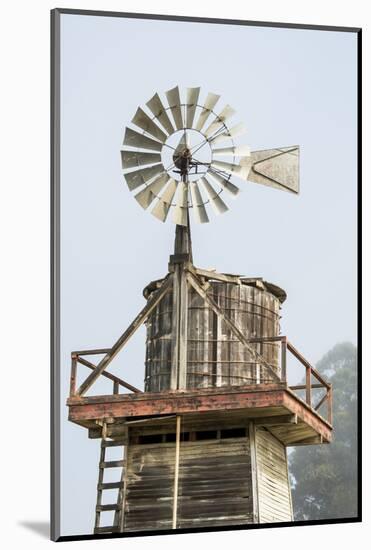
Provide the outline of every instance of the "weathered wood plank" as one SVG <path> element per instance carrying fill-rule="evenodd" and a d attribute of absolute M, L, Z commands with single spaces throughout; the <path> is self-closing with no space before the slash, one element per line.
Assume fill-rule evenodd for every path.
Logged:
<path fill-rule="evenodd" d="M 228 420 L 229 415 L 252 417 L 272 416 L 276 414 L 282 415 L 286 413 L 296 414 L 301 423 L 307 425 L 310 435 L 316 433 L 322 436 L 325 442 L 331 440 L 332 426 L 321 416 L 313 410 L 283 384 L 269 384 L 263 385 L 214 388 L 203 388 L 185 392 L 147 393 L 78 398 L 74 397 L 67 400 L 70 410 L 69 419 L 80 424 L 86 423 L 90 430 L 90 437 L 99 437 L 100 429 L 92 429 L 90 423 L 96 420 L 104 420 L 108 418 L 139 418 L 153 415 L 160 416 L 180 414 L 186 415 L 184 421 L 190 415 L 197 415 L 200 411 L 204 414 L 213 414 L 217 418 Z M 107 424 L 107 437 L 124 435 L 124 424 Z M 287 426 L 287 433 L 295 433 L 296 425 Z"/>
<path fill-rule="evenodd" d="M 123 467 L 124 465 L 124 460 L 118 460 L 114 461 L 103 461 L 99 463 L 99 467 L 103 469 L 106 468 L 110 468 Z"/>
<path fill-rule="evenodd" d="M 255 425 L 270 426 L 274 425 L 276 426 L 280 425 L 293 424 L 297 424 L 298 420 L 296 414 L 286 414 L 288 415 L 271 416 L 263 417 L 259 419 L 255 419 Z"/>
<path fill-rule="evenodd" d="M 179 414 L 176 418 L 176 432 L 175 455 L 174 478 L 173 505 L 172 524 L 172 529 L 176 529 L 177 525 L 178 501 L 178 495 L 179 473 L 180 447 L 180 436 L 181 418 Z"/>
<path fill-rule="evenodd" d="M 123 487 L 123 482 L 119 481 L 121 482 L 107 482 L 98 484 L 97 489 L 100 490 L 105 490 L 118 489 Z"/>
<path fill-rule="evenodd" d="M 285 447 L 263 427 L 256 427 L 256 446 L 259 506 L 259 521 L 262 523 L 270 522 L 291 521 L 293 520 L 291 508 L 290 491 L 287 468 L 287 463 Z"/>
<path fill-rule="evenodd" d="M 82 420 L 112 417 L 127 417 L 177 413 L 197 412 L 213 410 L 242 409 L 251 407 L 260 408 L 275 406 L 281 406 L 283 401 L 283 394 L 279 391 L 251 391 L 238 394 L 230 393 L 215 395 L 210 399 L 206 396 L 192 396 L 176 394 L 168 394 L 154 400 L 149 395 L 146 400 L 137 401 L 121 398 L 130 396 L 117 395 L 115 401 L 103 402 L 95 402 L 87 401 L 70 403 L 69 420 Z"/>

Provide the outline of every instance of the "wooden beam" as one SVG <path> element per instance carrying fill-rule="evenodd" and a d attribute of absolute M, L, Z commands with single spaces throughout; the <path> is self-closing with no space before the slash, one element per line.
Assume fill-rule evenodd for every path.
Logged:
<path fill-rule="evenodd" d="M 301 445 L 322 444 L 323 443 L 323 439 L 321 435 L 314 435 L 316 436 L 312 436 L 297 440 L 294 442 L 288 445 L 300 446 Z"/>
<path fill-rule="evenodd" d="M 280 381 L 280 378 L 269 364 L 249 343 L 249 341 L 243 334 L 233 321 L 229 319 L 213 299 L 203 290 L 201 285 L 192 273 L 188 271 L 187 279 L 196 291 L 219 317 L 220 316 L 234 334 L 244 346 L 252 355 L 255 360 L 265 366 L 270 373 L 275 379 Z"/>
<path fill-rule="evenodd" d="M 163 282 L 161 287 L 151 295 L 146 305 L 137 316 L 128 328 L 112 347 L 108 353 L 103 358 L 93 371 L 81 385 L 77 392 L 78 395 L 82 396 L 92 385 L 103 372 L 108 365 L 110 363 L 136 331 L 143 323 L 169 290 L 170 290 L 172 283 L 172 277 L 170 274 Z"/>
<path fill-rule="evenodd" d="M 288 424 L 298 424 L 297 414 L 289 414 L 287 415 L 273 416 L 258 418 L 254 420 L 255 424 L 261 426 L 276 426 Z"/>
<path fill-rule="evenodd" d="M 135 393 L 142 393 L 142 391 L 135 387 L 109 372 L 103 371 L 101 375 L 111 380 L 116 384 L 120 385 L 134 392 Z M 92 370 L 95 370 L 96 367 L 97 366 L 82 357 L 77 357 L 77 361 L 83 365 L 86 366 Z M 114 391 L 114 393 L 118 393 L 117 387 L 116 386 L 116 391 Z"/>
<path fill-rule="evenodd" d="M 70 385 L 70 396 L 71 396 L 75 395 L 76 391 L 76 383 L 77 363 L 77 357 L 73 355 L 72 354 L 71 365 Z"/>
<path fill-rule="evenodd" d="M 279 336 L 260 337 L 248 338 L 248 342 L 251 343 L 265 343 L 282 342 L 287 338 L 284 336 L 279 335 Z"/>
<path fill-rule="evenodd" d="M 304 390 L 306 389 L 306 385 L 305 384 L 301 384 L 299 385 L 289 386 L 290 389 L 294 391 L 297 390 Z M 311 388 L 314 389 L 324 389 L 327 387 L 322 384 L 311 384 Z"/>
<path fill-rule="evenodd" d="M 174 266 L 173 283 L 173 303 L 172 326 L 172 360 L 170 382 L 170 388 L 173 390 L 186 388 L 187 362 L 187 335 L 188 331 L 187 327 L 188 313 L 188 286 L 183 262 Z"/>
<path fill-rule="evenodd" d="M 282 406 L 283 400 L 283 388 L 279 387 L 269 389 L 270 383 L 259 387 L 264 387 L 264 391 L 260 389 L 234 391 L 230 388 L 217 388 L 215 392 L 175 392 L 151 394 L 146 392 L 134 394 L 124 394 L 101 397 L 76 397 L 68 399 L 67 403 L 70 408 L 69 420 L 76 421 L 111 417 L 118 418 L 140 417 L 154 415 L 179 414 L 209 411 L 217 411 L 245 409 L 254 408 L 259 409 L 271 406 Z"/>
<path fill-rule="evenodd" d="M 80 350 L 71 352 L 71 356 L 76 355 L 96 355 L 105 354 L 109 353 L 111 348 L 101 348 L 97 349 L 85 350 Z"/>
<path fill-rule="evenodd" d="M 180 308 L 179 331 L 179 345 L 178 350 L 179 354 L 178 373 L 178 382 L 177 389 L 186 389 L 187 370 L 188 326 L 188 285 L 185 271 L 181 265 L 180 282 Z"/>
<path fill-rule="evenodd" d="M 328 417 L 328 421 L 332 426 L 333 418 L 333 391 L 331 383 L 329 386 L 328 399 L 327 404 L 328 402 L 328 414 L 327 419 Z"/>
<path fill-rule="evenodd" d="M 256 447 L 255 428 L 255 424 L 252 420 L 249 423 L 250 456 L 251 462 L 251 475 L 252 485 L 253 507 L 253 519 L 254 523 L 259 523 L 259 510 L 258 479 L 257 468 Z"/>
<path fill-rule="evenodd" d="M 306 366 L 306 401 L 309 406 L 311 406 L 311 367 Z"/>
<path fill-rule="evenodd" d="M 204 277 L 207 279 L 211 279 L 229 283 L 237 284 L 241 284 L 240 278 L 237 276 L 228 275 L 215 272 L 200 268 L 196 268 L 190 265 L 189 270 L 196 275 Z"/>
<path fill-rule="evenodd" d="M 125 425 L 130 426 L 134 425 L 134 427 L 139 426 L 145 425 L 149 424 L 150 425 L 158 423 L 158 421 L 164 422 L 164 420 L 166 421 L 170 419 L 177 418 L 177 416 L 175 415 L 162 415 L 164 416 L 145 418 L 146 419 L 133 420 L 127 421 Z"/>
<path fill-rule="evenodd" d="M 171 365 L 170 386 L 170 390 L 176 390 L 178 386 L 179 352 L 179 330 L 180 308 L 180 284 L 179 265 L 174 265 L 172 293 L 173 297 L 172 306 L 172 330 L 171 353 L 171 357 L 172 361 Z"/>
<path fill-rule="evenodd" d="M 314 406 L 314 410 L 318 411 L 321 406 L 328 398 L 328 392 L 326 391 L 325 395 L 321 398 L 319 402 Z"/>
<path fill-rule="evenodd" d="M 330 387 L 330 385 L 321 375 L 318 370 L 315 369 L 300 353 L 288 340 L 287 343 L 287 347 L 290 352 L 307 368 L 310 368 L 312 373 L 318 381 L 328 388 Z"/>
<path fill-rule="evenodd" d="M 181 417 L 178 415 L 176 418 L 176 437 L 175 454 L 174 477 L 174 484 L 173 505 L 172 528 L 175 529 L 177 528 L 177 519 L 178 497 L 179 470 L 180 448 L 180 435 Z"/>
<path fill-rule="evenodd" d="M 281 341 L 281 380 L 286 381 L 287 377 L 287 341 L 286 337 L 283 337 Z"/>

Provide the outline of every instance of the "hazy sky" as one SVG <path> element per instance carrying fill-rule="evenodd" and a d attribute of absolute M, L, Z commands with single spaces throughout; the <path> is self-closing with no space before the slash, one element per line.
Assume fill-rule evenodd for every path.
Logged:
<path fill-rule="evenodd" d="M 140 208 L 131 195 L 122 176 L 120 153 L 124 130 L 139 105 L 144 105 L 157 90 L 160 94 L 178 84 L 181 88 L 201 86 L 202 100 L 208 91 L 221 94 L 220 107 L 229 102 L 237 111 L 235 122 L 244 121 L 249 131 L 241 143 L 247 143 L 254 150 L 299 144 L 301 149 L 300 196 L 242 181 L 243 194 L 229 204 L 231 209 L 208 224 L 191 225 L 195 264 L 201 267 L 215 267 L 218 271 L 262 277 L 284 288 L 289 296 L 282 309 L 282 330 L 313 364 L 337 342 L 356 339 L 356 35 L 349 33 L 236 26 L 69 15 L 62 15 L 61 118 L 61 273 L 62 535 L 91 533 L 93 527 L 100 441 L 88 440 L 86 430 L 68 422 L 65 400 L 68 394 L 71 350 L 110 347 L 145 304 L 141 289 L 150 281 L 166 274 L 168 257 L 172 251 L 175 226 L 168 221 L 165 225 Z M 110 369 L 138 387 L 143 387 L 145 329 L 141 328 Z M 104 393 L 107 386 L 96 386 Z"/>

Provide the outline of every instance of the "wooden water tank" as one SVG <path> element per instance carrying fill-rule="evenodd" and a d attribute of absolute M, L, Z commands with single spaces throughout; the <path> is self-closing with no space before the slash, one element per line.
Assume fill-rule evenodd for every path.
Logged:
<path fill-rule="evenodd" d="M 246 385 L 272 381 L 272 376 L 264 366 L 257 364 L 252 355 L 231 332 L 224 322 L 210 308 L 193 288 L 188 288 L 188 331 L 187 354 L 187 374 L 186 389 L 225 386 Z M 236 283 L 226 282 L 218 280 L 209 280 L 211 287 L 208 292 L 227 316 L 237 324 L 243 334 L 249 339 L 276 336 L 280 334 L 280 306 L 286 297 L 285 292 L 276 286 L 259 279 L 249 279 L 240 277 Z M 173 298 L 170 292 L 148 318 L 147 325 L 145 391 L 156 392 L 169 390 L 172 360 L 173 330 Z M 253 343 L 252 345 L 267 361 L 279 375 L 279 343 Z M 161 281 L 156 281 L 144 288 L 144 294 L 147 299 L 156 288 Z"/>

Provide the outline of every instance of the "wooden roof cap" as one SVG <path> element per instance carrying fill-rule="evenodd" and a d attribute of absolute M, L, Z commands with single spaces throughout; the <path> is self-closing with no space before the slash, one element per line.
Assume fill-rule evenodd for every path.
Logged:
<path fill-rule="evenodd" d="M 215 271 L 198 268 L 194 268 L 195 272 L 200 276 L 208 280 L 223 283 L 242 284 L 256 288 L 270 293 L 279 299 L 282 304 L 286 300 L 287 296 L 286 292 L 283 289 L 276 285 L 267 281 L 260 277 L 246 277 L 238 274 L 218 273 Z M 157 290 L 161 285 L 164 279 L 162 278 L 150 282 L 143 290 L 143 296 L 147 299 L 153 291 Z"/>

